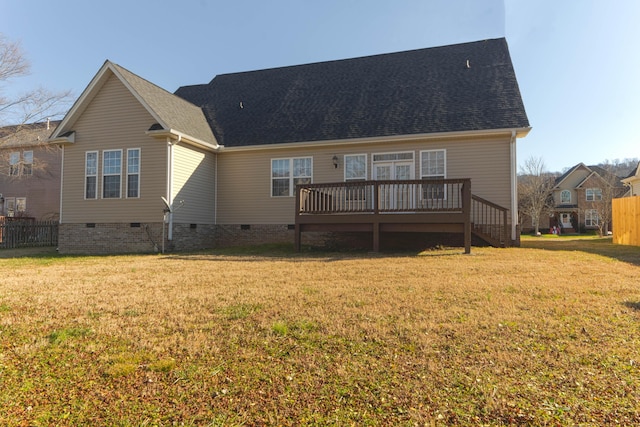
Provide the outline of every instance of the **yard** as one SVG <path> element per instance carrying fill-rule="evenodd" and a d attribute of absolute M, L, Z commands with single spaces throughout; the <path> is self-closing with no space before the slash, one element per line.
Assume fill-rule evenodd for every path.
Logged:
<path fill-rule="evenodd" d="M 610 239 L 524 239 L 522 248 L 473 248 L 470 256 L 459 248 L 400 254 L 294 252 L 282 247 L 171 255 L 80 257 L 65 257 L 50 253 L 0 259 L 0 426 L 79 425 L 146 426 L 329 425 L 623 425 L 640 424 L 640 248 L 612 245 Z"/>

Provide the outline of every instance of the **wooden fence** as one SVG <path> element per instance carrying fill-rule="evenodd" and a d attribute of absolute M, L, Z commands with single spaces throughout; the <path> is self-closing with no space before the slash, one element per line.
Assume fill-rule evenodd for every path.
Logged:
<path fill-rule="evenodd" d="M 54 221 L 12 220 L 0 219 L 0 249 L 6 249 L 32 247 L 57 246 L 58 240 L 58 222 Z"/>
<path fill-rule="evenodd" d="M 618 244 L 640 246 L 640 195 L 633 197 L 621 198 L 612 200 L 613 239 L 613 243 Z"/>

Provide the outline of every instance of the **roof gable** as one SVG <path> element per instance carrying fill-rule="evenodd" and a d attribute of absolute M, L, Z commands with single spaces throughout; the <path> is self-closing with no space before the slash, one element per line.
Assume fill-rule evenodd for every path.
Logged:
<path fill-rule="evenodd" d="M 76 121 L 112 74 L 119 79 L 123 84 L 144 107 L 159 124 L 159 128 L 168 131 L 175 131 L 190 136 L 194 139 L 210 144 L 216 144 L 215 138 L 200 108 L 172 94 L 140 77 L 120 66 L 107 60 L 75 103 L 52 135 L 51 139 L 59 138 L 71 131 Z"/>
<path fill-rule="evenodd" d="M 505 39 L 496 39 L 470 43 L 350 59 L 215 76 L 209 84 L 180 87 L 175 94 L 202 108 L 218 141 L 227 147 L 422 134 L 503 129 L 528 129 L 529 126 Z"/>
<path fill-rule="evenodd" d="M 587 177 L 592 171 L 583 163 L 579 163 L 567 171 L 562 175 L 556 179 L 555 186 L 554 188 L 557 189 L 561 187 L 569 181 L 570 181 L 572 175 L 574 175 L 577 171 L 581 171 L 585 172 Z M 583 182 L 584 178 L 581 178 L 579 182 Z M 576 185 L 571 185 L 572 188 L 575 188 Z"/>

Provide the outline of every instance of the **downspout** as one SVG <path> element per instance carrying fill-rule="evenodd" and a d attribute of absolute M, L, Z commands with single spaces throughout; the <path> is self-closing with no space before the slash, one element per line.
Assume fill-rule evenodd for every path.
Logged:
<path fill-rule="evenodd" d="M 62 151 L 61 158 L 61 168 L 60 185 L 59 216 L 58 223 L 60 224 L 62 223 L 63 215 L 62 202 L 63 198 L 62 196 L 64 192 L 64 153 L 65 155 L 64 145 L 60 147 Z"/>
<path fill-rule="evenodd" d="M 214 198 L 214 226 L 217 226 L 217 222 L 218 192 L 218 158 L 219 154 L 218 153 L 214 153 L 215 158 L 214 165 L 214 180 L 215 178 L 214 187 L 214 193 L 215 191 Z"/>
<path fill-rule="evenodd" d="M 173 193 L 172 195 L 173 177 L 174 151 L 173 147 L 181 141 L 181 136 L 179 135 L 176 141 L 172 141 L 169 137 L 167 140 L 167 159 L 168 157 L 167 166 L 167 200 L 170 206 L 173 207 Z M 168 218 L 168 229 L 167 240 L 172 242 L 173 238 L 173 214 L 172 210 L 167 214 Z"/>
<path fill-rule="evenodd" d="M 517 236 L 518 208 L 517 179 L 517 167 L 516 144 L 516 131 L 512 129 L 510 144 L 511 168 L 511 240 L 516 242 Z"/>

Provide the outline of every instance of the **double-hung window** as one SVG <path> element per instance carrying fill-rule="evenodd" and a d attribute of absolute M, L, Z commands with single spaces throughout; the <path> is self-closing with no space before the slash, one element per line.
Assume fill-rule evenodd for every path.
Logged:
<path fill-rule="evenodd" d="M 589 201 L 601 201 L 602 199 L 602 190 L 599 188 L 587 188 L 586 191 L 586 200 Z"/>
<path fill-rule="evenodd" d="M 594 209 L 590 209 L 585 211 L 585 226 L 590 227 L 597 227 L 598 225 L 598 215 L 596 210 Z"/>
<path fill-rule="evenodd" d="M 122 162 L 122 150 L 105 150 L 103 153 L 103 179 L 102 198 L 121 198 L 121 184 Z"/>
<path fill-rule="evenodd" d="M 344 156 L 344 178 L 345 182 L 349 182 L 366 181 L 367 175 L 367 154 L 351 154 Z M 347 188 L 346 199 L 348 201 L 362 201 L 366 200 L 366 191 L 367 193 L 366 185 L 358 186 L 350 186 Z"/>
<path fill-rule="evenodd" d="M 16 199 L 15 208 L 18 213 L 25 213 L 27 209 L 26 205 L 27 201 L 26 197 L 17 197 Z"/>
<path fill-rule="evenodd" d="M 271 164 L 271 193 L 272 197 L 289 197 L 294 196 L 294 190 L 296 185 L 301 184 L 308 184 L 312 182 L 312 157 L 303 157 L 301 158 L 277 159 L 272 159 Z"/>
<path fill-rule="evenodd" d="M 10 172 L 9 172 L 11 176 L 16 176 L 20 174 L 20 152 L 12 152 L 11 151 L 9 160 L 10 168 Z"/>
<path fill-rule="evenodd" d="M 97 199 L 97 184 L 98 162 L 98 151 L 85 152 L 85 199 Z"/>
<path fill-rule="evenodd" d="M 140 193 L 140 148 L 134 149 L 127 149 L 127 198 L 138 198 Z"/>
<path fill-rule="evenodd" d="M 24 151 L 23 154 L 23 161 L 22 174 L 25 175 L 32 175 L 33 171 L 33 151 Z"/>
<path fill-rule="evenodd" d="M 427 150 L 425 151 L 421 151 L 421 179 L 426 180 L 442 180 L 446 178 L 446 150 Z M 423 186 L 423 198 L 427 200 L 442 199 L 446 199 L 446 193 L 444 183 L 425 183 Z"/>

